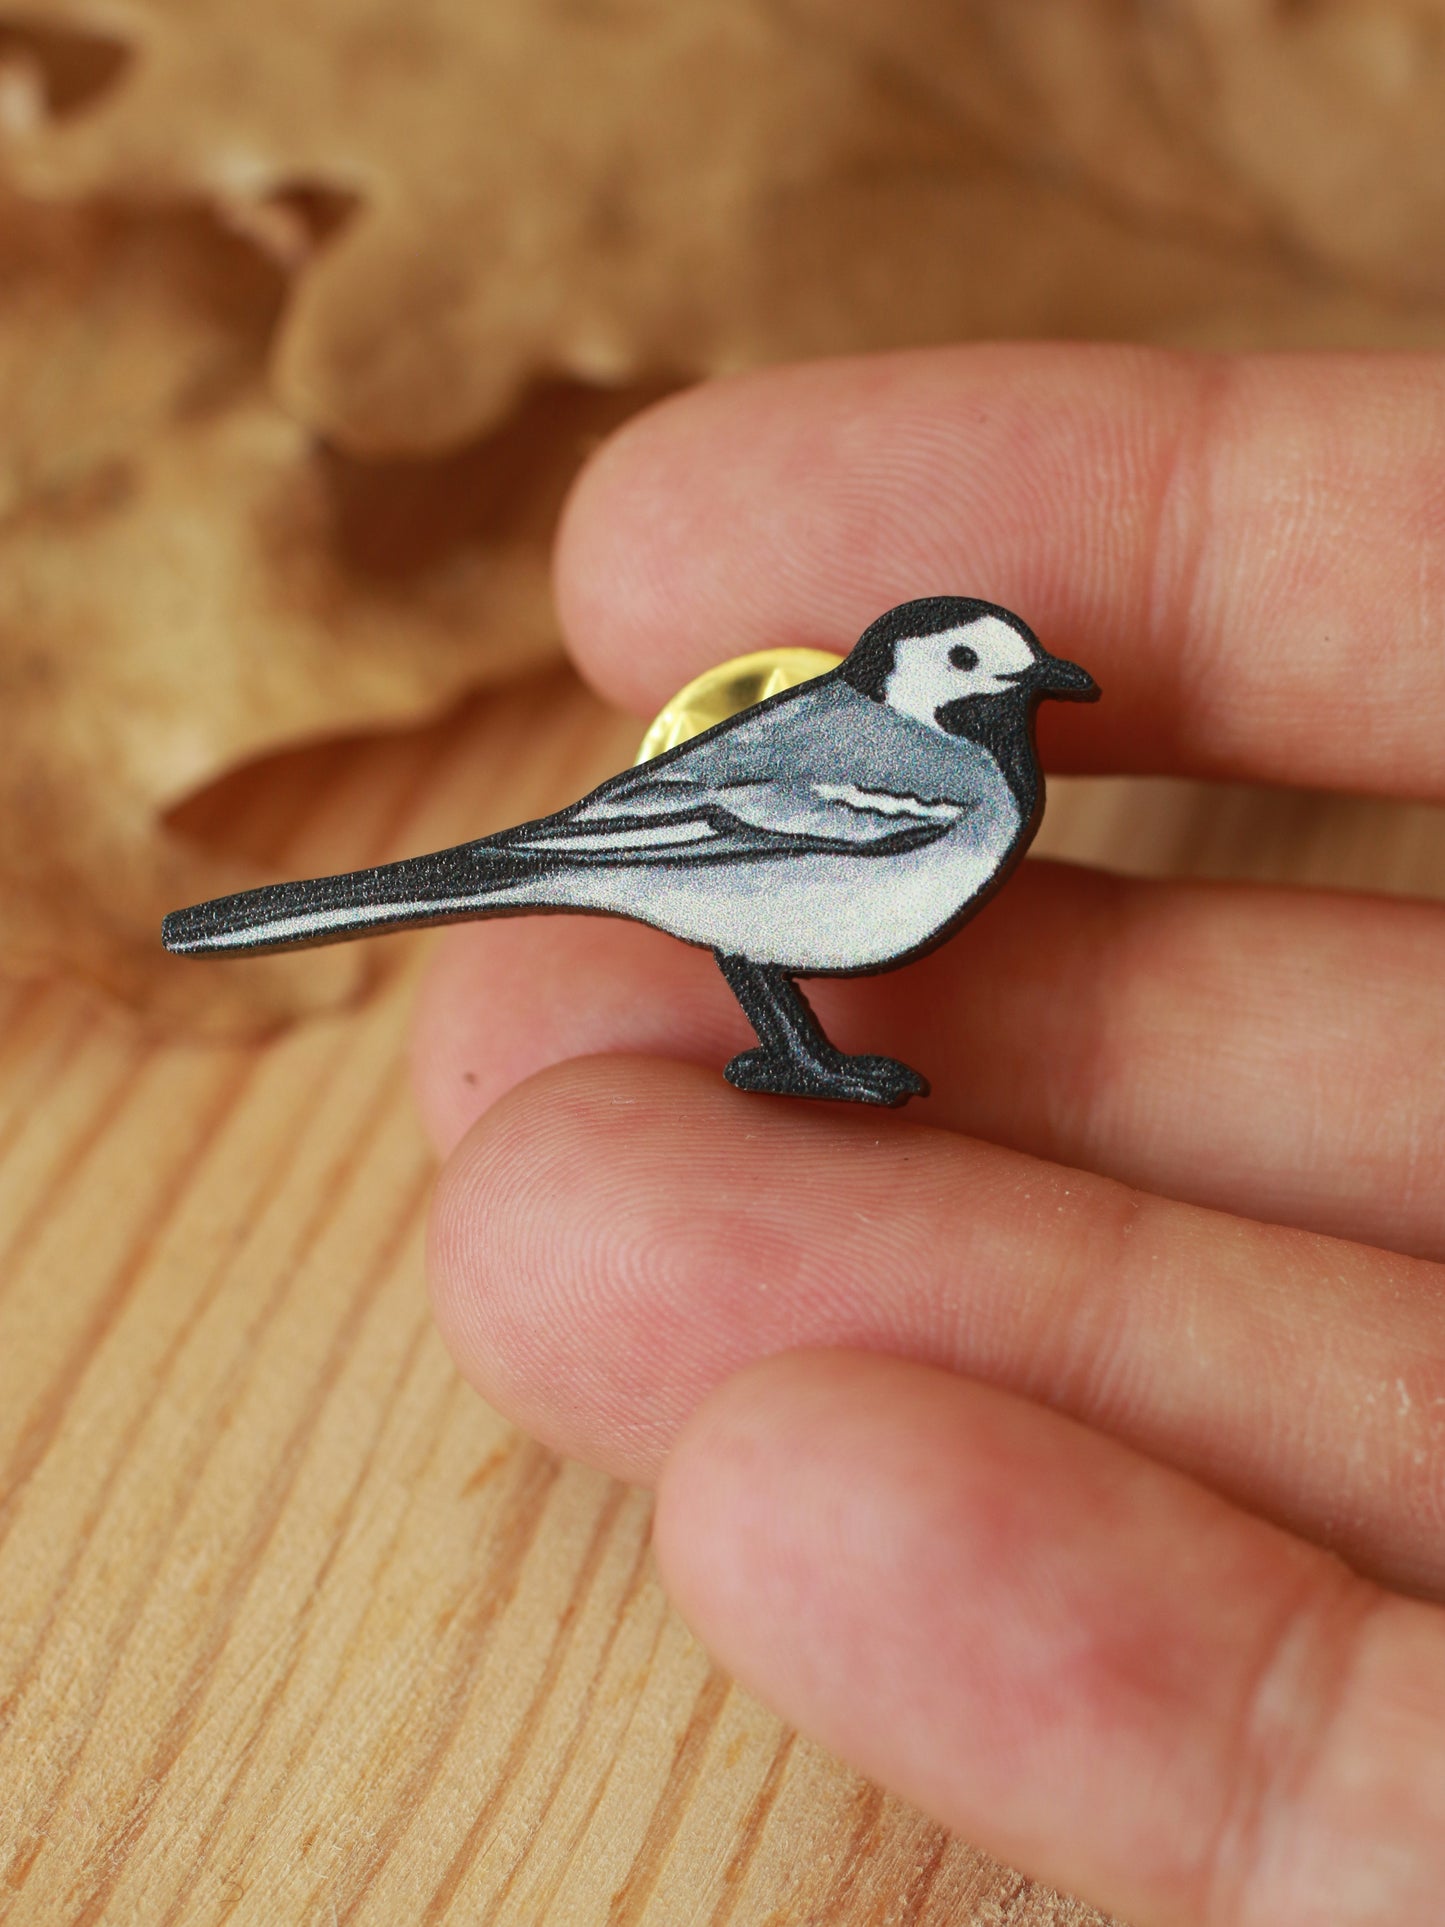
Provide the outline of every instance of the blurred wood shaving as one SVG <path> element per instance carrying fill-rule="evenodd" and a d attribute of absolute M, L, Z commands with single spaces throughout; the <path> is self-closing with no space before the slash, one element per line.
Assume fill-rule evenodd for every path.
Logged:
<path fill-rule="evenodd" d="M 891 10 L 854 0 L 412 0 L 390 9 L 344 0 L 0 0 L 0 384 L 0 684 L 6 755 L 0 790 L 0 971 L 72 968 L 144 1011 L 210 1028 L 246 1028 L 346 991 L 355 955 L 175 970 L 154 945 L 161 910 L 250 879 L 164 826 L 169 806 L 238 763 L 320 735 L 403 724 L 552 651 L 546 552 L 563 490 L 589 444 L 646 397 L 689 377 L 761 361 L 991 335 L 1118 336 L 1219 346 L 1438 344 L 1445 334 L 1445 0 L 1181 0 L 1167 8 L 1135 0 L 917 0 Z"/>
<path fill-rule="evenodd" d="M 901 75 L 979 129 L 1022 165 L 1077 179 L 1129 216 L 1230 240 L 1249 238 L 1378 292 L 1438 303 L 1445 291 L 1445 6 L 1436 0 L 1175 0 L 1165 7 L 1148 0 L 999 0 L 910 0 L 905 8 L 881 8 L 866 0 L 791 0 L 801 17 Z"/>
<path fill-rule="evenodd" d="M 27 20 L 111 41 L 128 56 L 105 84 L 7 147 L 11 175 L 37 194 L 213 201 L 300 271 L 277 338 L 273 377 L 286 410 L 349 450 L 392 454 L 454 445 L 496 425 L 539 377 L 606 383 L 692 376 L 764 360 L 1000 332 L 1208 333 L 1210 315 L 1260 313 L 1275 330 L 1292 297 L 1311 312 L 1358 291 L 1310 284 L 1339 266 L 1370 266 L 1378 295 L 1434 288 L 1441 227 L 1440 67 L 1421 28 L 1399 73 L 1382 51 L 1422 10 L 1399 5 L 1156 7 L 1125 0 L 1041 0 L 1036 8 L 933 0 L 882 10 L 863 0 L 632 0 L 580 10 L 568 0 L 421 0 L 382 12 L 355 1 L 196 0 L 27 0 Z M 308 199 L 348 210 L 318 249 L 286 209 Z M 1367 18 L 1377 54 L 1353 95 L 1342 88 Z M 1331 195 L 1353 178 L 1359 220 L 1326 219 Z"/>
<path fill-rule="evenodd" d="M 6 742 L 0 773 L 0 969 L 18 973 L 67 966 L 140 1008 L 214 1029 L 241 1029 L 342 994 L 356 979 L 356 955 L 178 972 L 157 946 L 159 916 L 179 902 L 256 879 L 175 837 L 161 820 L 168 805 L 237 763 L 285 744 L 429 716 L 476 682 L 514 671 L 554 648 L 547 587 L 547 543 L 564 487 L 587 446 L 638 399 L 557 387 L 534 397 L 502 436 L 437 463 L 362 466 L 319 444 L 269 397 L 264 366 L 285 283 L 255 249 L 198 211 L 45 210 L 3 199 L 0 217 L 0 703 Z"/>

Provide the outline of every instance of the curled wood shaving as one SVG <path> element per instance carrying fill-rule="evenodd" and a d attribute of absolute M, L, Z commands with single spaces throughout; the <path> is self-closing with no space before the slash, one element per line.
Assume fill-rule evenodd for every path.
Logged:
<path fill-rule="evenodd" d="M 368 0 L 25 0 L 24 16 L 51 98 L 11 111 L 11 175 L 45 195 L 160 201 L 203 196 L 270 242 L 299 273 L 278 334 L 273 379 L 286 410 L 352 451 L 434 450 L 485 432 L 541 377 L 605 383 L 691 376 L 764 360 L 992 333 L 1209 333 L 1208 316 L 1259 314 L 1267 338 L 1290 338 L 1280 309 L 1301 309 L 1303 338 L 1367 337 L 1372 319 L 1307 284 L 1309 259 L 1396 295 L 1445 292 L 1445 44 L 1439 0 L 1341 0 L 1307 8 L 1277 0 L 1186 0 L 1165 9 L 1142 0 L 920 0 L 886 9 L 862 0 L 615 0 L 419 0 L 380 9 Z M 300 204 L 329 210 L 324 248 L 292 217 Z M 1103 202 L 1148 229 L 1121 235 Z"/>
<path fill-rule="evenodd" d="M 562 490 L 586 445 L 647 393 L 690 376 L 762 360 L 982 335 L 1120 335 L 1226 344 L 1440 340 L 1445 187 L 1440 0 L 1229 0 L 1037 0 L 918 0 L 891 9 L 858 0 L 509 0 L 129 0 L 0 0 L 0 172 L 28 199 L 0 198 L 0 970 L 72 967 L 144 1010 L 216 1028 L 245 1027 L 343 993 L 355 953 L 176 969 L 154 947 L 161 910 L 253 880 L 165 827 L 175 799 L 243 760 L 316 735 L 404 723 L 552 647 L 544 555 Z"/>
<path fill-rule="evenodd" d="M 913 0 L 904 8 L 880 8 L 870 0 L 795 0 L 803 13 L 949 106 L 1021 162 L 1078 178 L 1133 215 L 1225 239 L 1251 238 L 1283 255 L 1405 299 L 1438 301 L 1445 296 L 1445 8 L 1438 0 L 1177 0 L 1165 7 L 1148 0 L 989 0 Z"/>
<path fill-rule="evenodd" d="M 279 746 L 429 715 L 469 687 L 551 649 L 546 547 L 560 496 L 583 451 L 631 400 L 560 390 L 537 396 L 502 437 L 435 464 L 364 467 L 320 446 L 268 396 L 263 369 L 283 283 L 252 247 L 199 214 L 43 210 L 0 201 L 0 865 L 0 968 L 13 974 L 65 966 L 148 1012 L 219 1030 L 239 1030 L 339 996 L 356 980 L 356 956 L 265 960 L 229 968 L 178 970 L 156 945 L 164 910 L 252 879 L 166 828 L 166 808 L 225 769 Z"/>
<path fill-rule="evenodd" d="M 1006 11 L 939 0 L 885 10 L 854 0 L 639 0 L 581 8 L 572 0 L 420 0 L 381 9 L 363 0 L 26 0 L 26 18 L 111 48 L 111 64 L 69 108 L 36 109 L 4 149 L 11 176 L 38 194 L 158 202 L 202 196 L 271 245 L 298 273 L 276 340 L 274 388 L 288 412 L 351 451 L 392 454 L 449 447 L 496 426 L 538 378 L 610 383 L 693 376 L 767 360 L 993 333 L 1158 333 L 1204 309 L 1265 308 L 1296 278 L 1264 249 L 1232 261 L 1184 236 L 1140 235 L 1073 192 L 1074 178 L 1000 161 L 1001 146 L 1061 160 L 1144 182 L 1161 206 L 1200 197 L 1234 244 L 1255 244 L 1264 231 L 1247 191 L 1172 154 L 1152 97 L 1131 106 L 1118 54 L 1094 46 L 1089 7 L 1068 33 L 1066 7 L 1051 4 L 1058 73 L 1012 75 L 1031 37 Z M 330 209 L 326 246 L 311 247 L 300 204 Z"/>

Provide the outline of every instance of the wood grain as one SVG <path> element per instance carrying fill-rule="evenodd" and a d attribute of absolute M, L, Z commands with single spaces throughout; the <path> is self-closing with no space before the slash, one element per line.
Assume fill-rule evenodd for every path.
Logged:
<path fill-rule="evenodd" d="M 0 1004 L 0 1919 L 43 1927 L 72 1923 L 705 1923 L 707 1927 L 865 1923 L 1096 1924 L 1101 1917 L 993 1865 L 793 1736 L 718 1673 L 664 1602 L 650 1562 L 646 1498 L 551 1456 L 488 1411 L 456 1377 L 427 1319 L 421 1249 L 431 1162 L 409 1110 L 403 1057 L 407 1006 L 422 940 L 393 939 L 384 984 L 361 1008 L 252 1049 L 150 1041 L 68 985 L 10 986 Z M 637 732 L 565 680 L 525 685 L 426 733 L 288 759 L 203 799 L 188 820 L 296 869 L 350 863 L 443 842 L 556 805 L 626 759 Z M 1061 785 L 1045 833 L 1053 850 L 1144 868 L 1287 875 L 1445 892 L 1445 842 L 1439 813 L 1160 785 Z"/>

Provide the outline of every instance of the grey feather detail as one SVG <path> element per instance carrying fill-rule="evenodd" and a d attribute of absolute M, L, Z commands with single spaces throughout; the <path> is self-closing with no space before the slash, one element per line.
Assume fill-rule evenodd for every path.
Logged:
<path fill-rule="evenodd" d="M 525 909 L 595 907 L 650 919 L 643 875 L 623 900 L 603 876 L 632 868 L 653 878 L 664 895 L 688 874 L 744 864 L 760 865 L 760 876 L 783 858 L 903 856 L 947 836 L 963 818 L 997 809 L 998 769 L 986 752 L 920 726 L 829 676 L 788 692 L 637 769 L 625 771 L 558 814 L 447 850 L 343 875 L 264 887 L 178 911 L 164 921 L 165 946 L 187 954 L 258 952 Z M 587 871 L 599 876 L 595 893 L 586 883 Z"/>

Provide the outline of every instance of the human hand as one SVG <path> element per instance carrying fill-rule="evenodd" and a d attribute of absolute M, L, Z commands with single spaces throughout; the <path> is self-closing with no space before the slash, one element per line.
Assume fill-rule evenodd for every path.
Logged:
<path fill-rule="evenodd" d="M 432 1265 L 437 1316 L 463 1369 L 488 1398 L 555 1447 L 659 1488 L 656 1550 L 679 1607 L 724 1664 L 790 1720 L 994 1853 L 1143 1923 L 1285 1927 L 1445 1921 L 1445 1190 L 1445 907 L 1274 888 L 1129 881 L 1037 862 L 950 945 L 897 974 L 808 987 L 831 1037 L 921 1065 L 937 1095 L 897 1117 L 741 1095 L 720 1069 L 751 1038 L 710 957 L 641 928 L 583 918 L 474 924 L 447 938 L 422 997 L 414 1062 L 423 1110 L 449 1157 L 436 1197 Z M 649 414 L 601 453 L 574 498 L 559 547 L 559 601 L 578 661 L 603 690 L 643 714 L 719 657 L 786 642 L 843 648 L 880 609 L 922 593 L 973 593 L 1019 609 L 1050 649 L 1085 661 L 1105 690 L 1101 708 L 1040 717 L 1048 768 L 1171 771 L 1445 799 L 1445 361 L 1351 356 L 1205 362 L 1125 349 L 950 350 L 766 374 L 698 391 Z"/>

